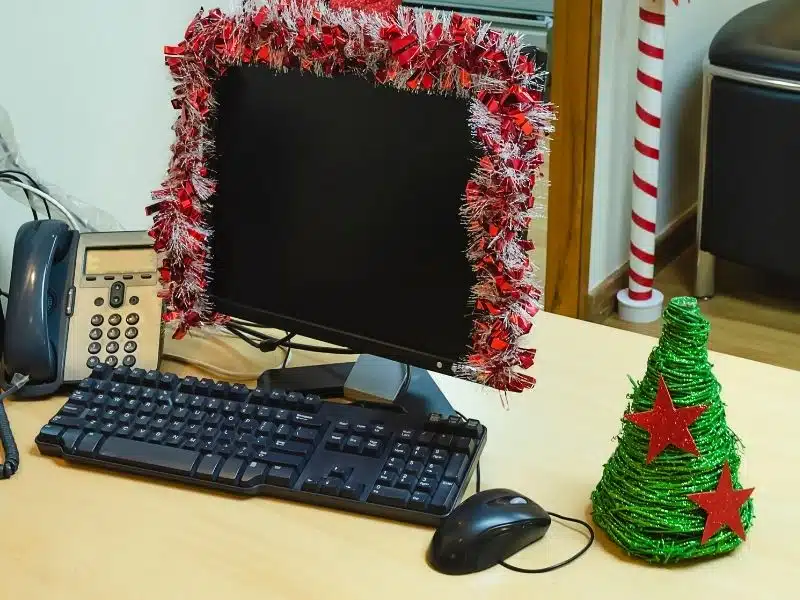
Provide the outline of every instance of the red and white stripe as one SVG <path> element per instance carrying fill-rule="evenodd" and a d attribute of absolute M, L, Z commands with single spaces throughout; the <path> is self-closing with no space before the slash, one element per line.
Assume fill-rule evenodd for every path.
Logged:
<path fill-rule="evenodd" d="M 633 188 L 628 296 L 632 300 L 650 300 L 652 293 L 654 272 L 660 143 L 665 36 L 665 0 L 640 0 L 640 8 L 636 104 L 635 147 L 633 173 Z"/>

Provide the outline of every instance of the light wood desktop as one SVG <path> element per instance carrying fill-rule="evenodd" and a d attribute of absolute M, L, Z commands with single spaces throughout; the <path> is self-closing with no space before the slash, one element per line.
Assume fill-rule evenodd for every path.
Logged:
<path fill-rule="evenodd" d="M 463 598 L 475 594 L 482 598 L 615 598 L 781 598 L 795 597 L 800 523 L 797 426 L 800 421 L 800 373 L 727 356 L 712 355 L 716 374 L 722 384 L 729 422 L 747 446 L 741 473 L 744 486 L 755 486 L 756 520 L 747 542 L 729 556 L 680 567 L 655 567 L 627 558 L 598 530 L 598 541 L 580 560 L 562 569 L 539 576 L 515 573 L 500 567 L 463 577 L 442 576 L 426 565 L 424 555 L 434 530 L 260 497 L 244 499 L 182 486 L 69 465 L 57 459 L 40 456 L 32 442 L 40 427 L 58 410 L 64 399 L 7 402 L 8 412 L 21 450 L 22 465 L 15 478 L 0 483 L 0 598 L 32 599 L 58 597 L 63 600 L 110 597 L 116 600 L 151 598 L 311 599 Z M 535 390 L 509 398 L 509 408 L 502 408 L 498 394 L 452 378 L 434 376 L 457 409 L 486 423 L 489 437 L 481 463 L 483 488 L 509 487 L 562 514 L 587 518 L 590 495 L 614 446 L 629 389 L 628 374 L 640 379 L 655 339 L 640 335 L 541 313 L 531 341 L 540 350 L 533 371 L 539 381 Z M 558 562 L 578 550 L 586 539 L 580 531 L 554 522 L 545 538 L 516 555 L 510 563 L 531 568 Z M 252 356 L 240 349 L 223 354 L 225 341 L 170 342 L 167 349 L 196 352 L 209 363 L 229 362 L 231 368 L 256 371 Z M 193 367 L 167 362 L 161 367 L 182 374 L 197 372 Z M 310 363 L 322 357 L 295 353 L 292 364 Z"/>

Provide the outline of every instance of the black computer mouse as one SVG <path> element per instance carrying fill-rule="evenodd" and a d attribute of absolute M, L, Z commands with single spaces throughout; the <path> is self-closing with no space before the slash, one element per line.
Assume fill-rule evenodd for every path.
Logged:
<path fill-rule="evenodd" d="M 428 560 L 432 567 L 441 573 L 455 575 L 474 573 L 498 564 L 544 536 L 551 523 L 550 515 L 532 500 L 509 489 L 490 489 L 475 494 L 454 509 L 442 522 L 435 532 L 428 551 Z"/>

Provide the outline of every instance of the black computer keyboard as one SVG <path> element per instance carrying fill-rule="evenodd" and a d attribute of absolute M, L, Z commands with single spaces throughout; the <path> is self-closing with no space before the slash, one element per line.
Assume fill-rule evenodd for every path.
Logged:
<path fill-rule="evenodd" d="M 434 526 L 456 506 L 476 465 L 486 440 L 486 428 L 476 420 L 433 414 L 420 417 L 388 410 L 325 401 L 315 396 L 276 390 L 251 389 L 243 385 L 124 367 L 114 369 L 101 365 L 71 394 L 65 404 L 36 437 L 36 444 L 44 455 L 63 456 L 66 460 L 157 478 L 168 479 L 245 495 L 264 495 Z"/>

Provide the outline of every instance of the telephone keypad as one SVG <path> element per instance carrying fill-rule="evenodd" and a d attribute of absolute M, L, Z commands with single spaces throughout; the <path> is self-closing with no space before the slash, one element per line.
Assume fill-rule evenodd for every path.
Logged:
<path fill-rule="evenodd" d="M 90 354 L 96 354 L 100 352 L 101 348 L 101 344 L 98 342 L 93 342 L 89 344 L 88 350 Z"/>
<path fill-rule="evenodd" d="M 94 301 L 94 305 L 100 307 L 98 306 L 102 306 L 104 303 L 104 299 L 101 297 L 97 297 Z"/>
<path fill-rule="evenodd" d="M 126 322 L 127 324 L 132 326 L 137 324 L 139 320 L 139 315 L 136 313 L 130 313 L 126 318 Z"/>
<path fill-rule="evenodd" d="M 126 338 L 131 339 L 135 338 L 138 334 L 138 329 L 135 327 L 130 327 L 126 329 L 125 334 Z"/>
<path fill-rule="evenodd" d="M 96 367 L 99 363 L 100 362 L 98 357 L 93 355 L 94 356 L 90 356 L 86 363 L 87 367 L 92 368 Z"/>
<path fill-rule="evenodd" d="M 109 339 L 114 340 L 120 337 L 120 331 L 117 327 L 113 327 L 108 330 L 107 335 Z"/>
<path fill-rule="evenodd" d="M 132 305 L 137 305 L 139 301 L 139 300 L 138 296 L 131 296 L 129 299 L 129 303 Z"/>
<path fill-rule="evenodd" d="M 122 362 L 124 366 L 131 367 L 135 364 L 136 360 L 134 356 L 130 355 L 128 355 L 124 357 Z"/>
<path fill-rule="evenodd" d="M 95 328 L 90 331 L 89 335 L 90 339 L 95 341 L 101 338 L 103 333 L 99 328 Z"/>
<path fill-rule="evenodd" d="M 121 321 L 121 317 L 120 315 L 115 313 L 115 314 L 110 315 L 108 320 L 110 325 L 115 326 L 119 325 Z"/>
<path fill-rule="evenodd" d="M 95 314 L 91 319 L 91 323 L 94 327 L 98 327 L 103 324 L 104 320 L 103 316 L 99 314 Z"/>
<path fill-rule="evenodd" d="M 124 351 L 127 353 L 131 354 L 136 351 L 137 345 L 137 343 L 133 341 L 129 341 L 125 343 L 124 347 Z"/>
<path fill-rule="evenodd" d="M 119 350 L 119 345 L 116 341 L 112 341 L 108 343 L 106 347 L 106 351 L 110 354 L 114 354 L 115 353 Z"/>
<path fill-rule="evenodd" d="M 105 363 L 110 366 L 114 367 L 118 364 L 118 360 L 116 356 L 111 355 L 107 357 L 106 356 Z"/>

